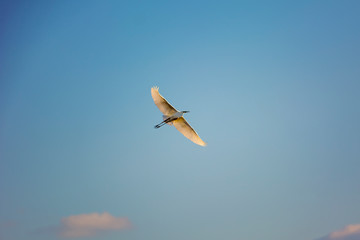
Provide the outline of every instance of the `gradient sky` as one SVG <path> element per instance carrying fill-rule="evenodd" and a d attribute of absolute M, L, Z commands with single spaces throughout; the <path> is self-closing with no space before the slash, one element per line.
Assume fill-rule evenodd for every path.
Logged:
<path fill-rule="evenodd" d="M 276 240 L 333 239 L 331 233 L 360 222 L 360 1 L 310 1 L 0 1 L 0 240 L 42 240 L 81 236 L 85 239 L 160 240 Z M 169 125 L 157 130 L 152 127 L 163 119 L 152 100 L 149 88 L 158 85 L 161 93 L 177 110 L 191 110 L 185 117 L 209 146 L 205 148 L 195 145 Z"/>

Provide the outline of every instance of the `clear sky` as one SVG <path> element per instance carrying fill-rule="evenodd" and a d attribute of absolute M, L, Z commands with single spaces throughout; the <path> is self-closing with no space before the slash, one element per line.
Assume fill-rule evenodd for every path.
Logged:
<path fill-rule="evenodd" d="M 360 1 L 139 1 L 0 1 L 0 240 L 90 239 L 153 240 L 278 240 L 351 239 L 360 232 L 360 95 Z M 204 148 L 194 144 L 170 126 L 154 129 L 154 125 L 162 121 L 162 114 L 154 104 L 149 89 L 157 84 L 160 92 L 177 110 L 191 110 L 185 117 L 208 145 Z"/>

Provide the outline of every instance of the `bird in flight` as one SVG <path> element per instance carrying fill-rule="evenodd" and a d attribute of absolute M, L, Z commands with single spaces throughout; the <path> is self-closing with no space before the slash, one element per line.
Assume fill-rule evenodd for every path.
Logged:
<path fill-rule="evenodd" d="M 163 121 L 155 126 L 155 128 L 159 128 L 165 124 L 174 125 L 175 128 L 187 138 L 198 145 L 205 146 L 207 145 L 199 136 L 191 126 L 187 122 L 182 115 L 190 111 L 178 111 L 166 101 L 166 99 L 161 96 L 158 90 L 158 87 L 151 87 L 151 94 L 155 104 L 163 114 Z"/>

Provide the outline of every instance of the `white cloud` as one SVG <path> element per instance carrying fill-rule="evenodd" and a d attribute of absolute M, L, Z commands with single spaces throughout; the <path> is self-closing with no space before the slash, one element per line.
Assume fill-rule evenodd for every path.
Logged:
<path fill-rule="evenodd" d="M 335 231 L 324 237 L 319 240 L 360 240 L 360 224 L 351 224 L 353 225 L 349 225 L 342 229 L 337 231 Z"/>
<path fill-rule="evenodd" d="M 96 235 L 98 232 L 107 231 L 112 231 L 128 229 L 132 226 L 130 222 L 127 218 L 118 217 L 114 217 L 105 211 L 104 213 L 100 214 L 96 213 L 76 215 L 70 216 L 62 219 L 61 222 L 60 232 L 60 236 L 67 238 L 87 237 Z"/>

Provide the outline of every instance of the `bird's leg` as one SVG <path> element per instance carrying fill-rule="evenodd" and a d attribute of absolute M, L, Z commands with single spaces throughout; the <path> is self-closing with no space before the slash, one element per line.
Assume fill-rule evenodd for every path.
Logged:
<path fill-rule="evenodd" d="M 161 123 L 154 126 L 154 128 L 159 128 L 165 124 L 165 122 L 161 122 Z"/>
<path fill-rule="evenodd" d="M 166 119 L 160 123 L 154 126 L 154 128 L 159 128 L 167 123 L 171 121 L 171 120 L 172 119 L 168 118 Z"/>

